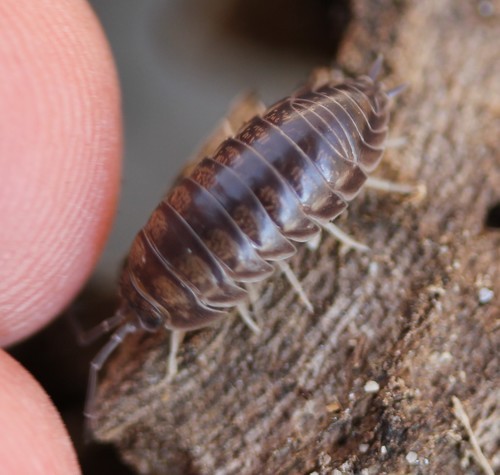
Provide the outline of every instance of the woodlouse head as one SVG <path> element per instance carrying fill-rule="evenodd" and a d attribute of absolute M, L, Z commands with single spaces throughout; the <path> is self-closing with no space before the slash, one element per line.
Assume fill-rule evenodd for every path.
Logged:
<path fill-rule="evenodd" d="M 165 321 L 169 319 L 170 315 L 164 315 L 165 311 L 161 311 L 153 305 L 148 299 L 144 297 L 143 293 L 139 284 L 134 277 L 128 272 L 124 272 L 122 277 L 121 288 L 121 293 L 127 295 L 127 299 L 122 299 L 122 305 L 118 312 L 122 313 L 127 319 L 131 319 L 135 323 L 137 327 L 150 332 L 156 331 L 164 325 Z"/>

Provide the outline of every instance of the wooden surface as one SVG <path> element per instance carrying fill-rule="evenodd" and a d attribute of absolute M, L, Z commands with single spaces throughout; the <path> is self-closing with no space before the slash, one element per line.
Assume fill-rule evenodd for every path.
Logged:
<path fill-rule="evenodd" d="M 402 182 L 425 182 L 428 196 L 419 201 L 373 191 L 363 192 L 337 224 L 372 248 L 370 253 L 343 252 L 333 239 L 325 237 L 316 253 L 303 248 L 290 262 L 315 306 L 314 316 L 309 314 L 280 275 L 259 287 L 261 297 L 254 311 L 263 334 L 254 336 L 237 317 L 231 317 L 210 329 L 190 334 L 179 355 L 180 372 L 172 384 L 165 382 L 168 334 L 132 335 L 107 365 L 98 396 L 99 411 L 94 431 L 97 440 L 115 443 L 126 461 L 143 474 L 190 474 L 425 473 L 488 473 L 476 460 L 470 437 L 453 411 L 452 396 L 461 401 L 479 445 L 491 467 L 500 471 L 499 364 L 500 231 L 484 225 L 489 208 L 500 202 L 500 4 L 493 2 L 494 14 L 486 17 L 479 7 L 490 3 L 461 0 L 402 2 L 356 0 L 353 4 L 353 21 L 344 38 L 337 62 L 353 72 L 365 72 L 376 52 L 384 53 L 387 86 L 408 83 L 410 88 L 398 99 L 391 122 L 391 136 L 407 136 L 407 147 L 388 151 L 377 175 Z M 375 380 L 379 391 L 369 392 L 366 383 Z M 484 303 L 485 289 L 493 291 L 492 299 Z"/>

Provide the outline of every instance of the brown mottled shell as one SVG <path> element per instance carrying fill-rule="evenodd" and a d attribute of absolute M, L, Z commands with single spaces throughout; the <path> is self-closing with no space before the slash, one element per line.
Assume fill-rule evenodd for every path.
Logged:
<path fill-rule="evenodd" d="M 121 281 L 122 309 L 137 316 L 140 326 L 150 330 L 162 325 L 171 330 L 197 329 L 207 325 L 246 298 L 246 292 L 238 283 L 259 281 L 268 277 L 274 270 L 269 261 L 287 259 L 296 252 L 292 241 L 303 242 L 313 238 L 320 231 L 320 225 L 337 217 L 361 189 L 369 173 L 376 167 L 383 153 L 389 115 L 389 96 L 372 76 L 362 76 L 336 85 L 328 82 L 318 87 L 305 88 L 275 104 L 246 123 L 235 135 L 225 139 L 214 152 L 200 160 L 182 176 L 154 211 L 148 222 L 135 238 Z"/>

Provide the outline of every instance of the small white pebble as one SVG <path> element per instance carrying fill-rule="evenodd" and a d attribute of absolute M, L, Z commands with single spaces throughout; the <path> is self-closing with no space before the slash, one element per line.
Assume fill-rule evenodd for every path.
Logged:
<path fill-rule="evenodd" d="M 494 297 L 494 293 L 491 289 L 484 287 L 483 287 L 479 289 L 478 294 L 479 303 L 482 304 L 486 304 L 492 301 L 493 297 Z"/>
<path fill-rule="evenodd" d="M 424 458 L 423 461 L 424 465 L 428 465 L 429 464 L 429 460 L 428 458 Z"/>
<path fill-rule="evenodd" d="M 361 453 L 365 453 L 367 452 L 369 448 L 369 444 L 360 444 L 359 446 L 359 450 Z"/>
<path fill-rule="evenodd" d="M 382 455 L 386 455 L 387 453 L 387 449 L 385 445 L 383 445 L 382 447 L 381 445 L 380 451 Z"/>
<path fill-rule="evenodd" d="M 376 393 L 380 390 L 380 386 L 376 381 L 372 380 L 368 381 L 367 381 L 364 386 L 364 391 L 367 393 Z"/>
<path fill-rule="evenodd" d="M 316 471 L 312 471 L 314 472 L 310 472 L 309 475 L 318 475 L 320 474 Z"/>
<path fill-rule="evenodd" d="M 441 296 L 445 294 L 446 292 L 444 288 L 434 285 L 430 285 L 427 287 L 427 291 L 430 293 L 437 294 L 435 295 Z"/>
<path fill-rule="evenodd" d="M 447 363 L 453 360 L 453 357 L 450 352 L 445 351 L 440 354 L 439 357 L 440 362 L 445 363 Z"/>
<path fill-rule="evenodd" d="M 410 464 L 418 464 L 418 455 L 416 452 L 412 451 L 411 451 L 407 453 L 406 458 L 407 462 Z"/>
<path fill-rule="evenodd" d="M 342 475 L 342 472 L 340 470 L 336 469 L 334 469 L 332 473 L 332 475 Z"/>
<path fill-rule="evenodd" d="M 377 275 L 379 270 L 379 266 L 377 262 L 373 261 L 371 262 L 370 262 L 368 270 L 370 275 L 372 276 L 376 276 Z"/>

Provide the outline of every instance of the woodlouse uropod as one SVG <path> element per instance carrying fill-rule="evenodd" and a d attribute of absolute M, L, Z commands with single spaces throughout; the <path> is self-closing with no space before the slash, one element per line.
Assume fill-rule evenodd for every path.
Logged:
<path fill-rule="evenodd" d="M 303 242 L 311 240 L 322 228 L 336 232 L 331 223 L 357 194 L 381 159 L 385 147 L 391 101 L 403 87 L 386 91 L 377 79 L 382 63 L 380 57 L 374 64 L 369 74 L 335 83 L 329 74 L 318 75 L 314 81 L 265 110 L 256 105 L 250 108 L 249 119 L 233 134 L 229 133 L 214 151 L 187 168 L 135 238 L 121 276 L 120 288 L 121 304 L 115 316 L 103 323 L 102 328 L 121 325 L 91 363 L 86 413 L 91 418 L 98 372 L 110 354 L 128 334 L 139 330 L 154 331 L 162 327 L 172 331 L 169 365 L 170 376 L 176 371 L 175 355 L 185 331 L 199 329 L 227 314 L 228 309 L 238 306 L 250 326 L 256 329 L 241 305 L 248 293 L 239 283 L 261 281 L 275 271 L 270 261 L 283 262 L 297 251 L 291 241 Z M 300 286 L 286 266 L 281 266 L 300 293 Z"/>

